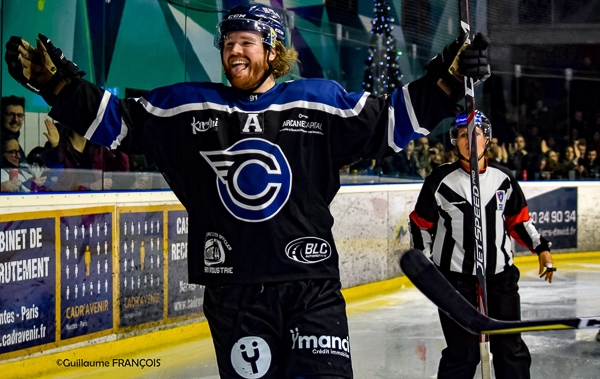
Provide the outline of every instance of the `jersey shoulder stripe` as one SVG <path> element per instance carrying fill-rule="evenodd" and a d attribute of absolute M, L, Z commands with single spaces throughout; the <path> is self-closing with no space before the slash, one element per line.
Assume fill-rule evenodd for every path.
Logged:
<path fill-rule="evenodd" d="M 181 83 L 157 89 L 144 96 L 140 101 L 146 111 L 158 117 L 170 117 L 184 112 L 193 111 L 213 110 L 229 113 L 241 112 L 246 113 L 260 113 L 268 111 L 274 111 L 279 112 L 297 108 L 320 111 L 346 118 L 356 116 L 363 110 L 368 96 L 367 92 L 355 93 L 348 93 L 337 83 L 331 80 L 315 79 L 302 79 L 275 85 L 272 89 L 261 95 L 256 101 L 252 101 L 241 92 L 218 83 Z"/>

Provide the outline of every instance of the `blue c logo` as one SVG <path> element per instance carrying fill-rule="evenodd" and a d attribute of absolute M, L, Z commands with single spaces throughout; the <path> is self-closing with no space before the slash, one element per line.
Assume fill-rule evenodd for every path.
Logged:
<path fill-rule="evenodd" d="M 267 220 L 276 215 L 286 203 L 291 192 L 291 170 L 284 154 L 278 146 L 262 139 L 251 138 L 237 142 L 227 150 L 210 152 L 201 152 L 201 154 L 217 174 L 216 182 L 220 197 L 224 205 L 233 216 L 241 220 L 252 222 L 259 222 Z"/>

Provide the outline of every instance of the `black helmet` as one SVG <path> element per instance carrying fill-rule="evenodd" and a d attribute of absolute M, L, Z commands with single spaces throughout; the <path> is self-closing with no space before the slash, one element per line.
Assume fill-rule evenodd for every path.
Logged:
<path fill-rule="evenodd" d="M 214 44 L 219 50 L 222 50 L 224 36 L 228 33 L 234 31 L 256 31 L 262 33 L 262 42 L 266 44 L 269 48 L 274 48 L 277 40 L 285 44 L 285 28 L 282 20 L 278 13 L 272 8 L 266 5 L 254 4 L 247 4 L 235 7 L 228 12 L 217 26 L 217 32 L 215 33 Z"/>
<path fill-rule="evenodd" d="M 484 113 L 476 109 L 475 114 L 475 126 L 481 128 L 484 136 L 491 140 L 492 137 L 492 129 L 490 121 Z M 453 120 L 450 131 L 450 139 L 452 144 L 456 146 L 456 141 L 458 137 L 458 130 L 464 127 L 468 127 L 467 117 L 467 113 L 462 113 Z"/>

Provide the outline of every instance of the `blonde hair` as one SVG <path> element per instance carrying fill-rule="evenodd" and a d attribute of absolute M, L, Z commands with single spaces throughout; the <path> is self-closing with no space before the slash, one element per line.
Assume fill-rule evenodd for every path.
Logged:
<path fill-rule="evenodd" d="M 298 52 L 292 47 L 287 50 L 281 41 L 277 40 L 275 48 L 276 56 L 271 65 L 273 69 L 272 73 L 273 73 L 274 78 L 279 78 L 285 76 L 294 66 L 298 61 Z"/>

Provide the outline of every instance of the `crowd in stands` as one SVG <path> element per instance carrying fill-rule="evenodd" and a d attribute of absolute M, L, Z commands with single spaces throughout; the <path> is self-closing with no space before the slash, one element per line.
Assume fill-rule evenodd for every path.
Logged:
<path fill-rule="evenodd" d="M 520 86 L 515 86 L 513 95 L 519 102 L 519 107 L 491 94 L 487 103 L 494 102 L 495 107 L 492 112 L 486 107 L 480 108 L 492 122 L 492 140 L 487 152 L 488 157 L 509 168 L 519 180 L 589 180 L 600 179 L 600 161 L 597 157 L 600 146 L 600 64 L 594 64 L 589 56 L 584 56 L 580 63 L 572 65 L 578 76 L 587 80 L 574 80 L 568 83 L 531 77 L 522 77 Z M 362 161 L 348 167 L 348 173 L 373 174 L 407 178 L 424 178 L 438 164 L 456 160 L 455 149 L 450 143 L 446 132 L 428 140 L 424 138 L 408 145 L 400 152 L 373 164 L 371 169 L 365 169 Z M 493 74 L 485 83 L 492 85 L 497 82 Z"/>
<path fill-rule="evenodd" d="M 507 125 L 508 130 L 498 134 L 508 136 L 503 141 L 494 135 L 494 125 L 492 129 L 492 138 L 486 153 L 488 158 L 508 168 L 518 180 L 593 180 L 600 179 L 600 160 L 597 155 L 600 150 L 600 107 L 594 110 L 575 109 L 569 124 L 565 122 L 556 124 L 551 121 L 552 116 L 540 99 L 531 112 L 526 112 L 527 106 L 521 106 L 520 128 L 516 128 L 515 115 L 508 113 L 499 125 Z M 429 138 L 422 138 L 416 141 L 412 141 L 400 152 L 387 157 L 366 167 L 362 160 L 348 167 L 349 173 L 423 179 L 437 166 L 443 163 L 452 162 L 458 159 L 455 148 L 449 144 L 449 139 L 442 135 L 439 139 Z M 556 134 L 559 129 L 569 130 L 562 135 Z M 496 122 L 492 119 L 492 126 Z"/>
<path fill-rule="evenodd" d="M 25 99 L 17 96 L 8 96 L 1 99 L 1 108 L 0 147 L 2 151 L 2 158 L 0 164 L 0 180 L 2 192 L 34 192 L 57 191 L 107 190 L 113 189 L 114 180 L 109 173 L 131 172 L 130 157 L 122 152 L 92 143 L 70 129 L 45 119 L 46 132 L 43 133 L 47 140 L 44 146 L 36 146 L 27 155 L 19 142 L 25 118 Z M 148 179 L 131 177 L 126 177 L 130 181 L 120 185 L 120 189 L 142 190 L 147 188 Z M 138 170 L 154 170 L 145 163 L 141 164 L 138 156 L 132 156 Z"/>
<path fill-rule="evenodd" d="M 14 96 L 2 97 L 1 110 L 0 145 L 2 152 L 0 179 L 2 192 L 108 190 L 113 187 L 113 180 L 107 172 L 156 171 L 155 167 L 147 163 L 144 156 L 129 155 L 94 144 L 65 127 L 46 119 L 46 145 L 34 147 L 27 155 L 19 143 L 19 139 L 25 118 L 25 99 Z M 600 179 L 600 160 L 597 155 L 600 150 L 600 105 L 574 108 L 570 122 L 560 122 L 558 117 L 549 110 L 543 100 L 537 99 L 529 105 L 524 103 L 515 111 L 508 110 L 501 121 L 491 117 L 493 138 L 486 152 L 488 158 L 510 169 L 518 180 L 591 180 Z M 397 153 L 379 160 L 361 160 L 346 168 L 345 172 L 362 175 L 376 175 L 384 177 L 423 179 L 438 165 L 458 159 L 454 148 L 444 134 L 440 134 L 437 139 L 424 137 L 410 143 Z M 118 189 L 147 189 L 147 181 L 132 179 Z M 87 176 L 82 176 L 76 169 L 90 170 Z M 504 141 L 495 135 L 505 136 Z"/>

